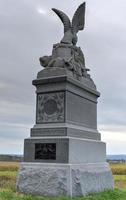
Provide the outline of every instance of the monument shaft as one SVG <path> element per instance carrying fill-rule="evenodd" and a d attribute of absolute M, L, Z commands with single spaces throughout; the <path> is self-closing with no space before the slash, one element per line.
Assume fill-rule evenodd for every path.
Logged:
<path fill-rule="evenodd" d="M 48 76 L 40 79 L 34 80 L 33 83 L 36 87 L 37 97 L 36 118 L 36 122 L 35 126 L 31 130 L 31 138 L 25 140 L 24 157 L 24 162 L 29 162 L 68 163 L 72 164 L 73 163 L 77 164 L 78 162 L 83 163 L 87 162 L 91 163 L 95 161 L 101 162 L 105 162 L 105 144 L 100 142 L 100 135 L 97 130 L 97 99 L 99 94 L 96 90 L 87 87 L 82 83 L 67 76 L 67 74 L 63 76 L 57 74 L 57 72 L 61 73 L 59 68 L 55 70 L 56 74 L 53 77 L 50 68 L 47 73 L 48 73 Z M 51 154 L 52 151 L 54 155 L 51 160 L 50 158 L 51 155 L 44 156 L 44 151 L 41 157 L 42 149 L 45 149 L 45 154 Z M 37 151 L 41 158 L 35 156 Z M 79 154 L 83 152 L 83 157 Z M 91 141 L 95 139 L 95 143 Z M 50 151 L 47 149 L 50 148 Z M 54 74 L 54 68 L 53 71 Z M 94 154 L 91 153 L 94 152 Z"/>

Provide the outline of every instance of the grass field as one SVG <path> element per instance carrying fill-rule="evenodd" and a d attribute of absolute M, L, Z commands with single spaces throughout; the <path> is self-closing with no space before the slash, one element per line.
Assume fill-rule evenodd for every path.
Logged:
<path fill-rule="evenodd" d="M 113 174 L 118 175 L 126 175 L 126 164 L 110 164 Z"/>
<path fill-rule="evenodd" d="M 115 188 L 124 189 L 126 189 L 126 164 L 110 164 L 112 172 L 114 177 L 115 183 Z"/>
<path fill-rule="evenodd" d="M 19 163 L 9 162 L 0 162 L 0 200 L 39 200 L 43 199 L 41 200 L 47 199 L 45 200 L 50 200 L 51 198 L 47 198 L 33 197 L 20 194 L 17 193 L 15 188 L 17 173 L 18 173 Z M 88 197 L 84 198 L 76 198 L 79 200 L 117 200 L 126 200 L 126 164 L 112 164 L 110 165 L 114 176 L 115 183 L 115 187 L 116 189 L 114 191 L 110 191 L 104 192 L 100 194 L 92 195 Z M 62 197 L 60 198 L 53 198 L 55 200 L 68 200 L 69 198 Z"/>

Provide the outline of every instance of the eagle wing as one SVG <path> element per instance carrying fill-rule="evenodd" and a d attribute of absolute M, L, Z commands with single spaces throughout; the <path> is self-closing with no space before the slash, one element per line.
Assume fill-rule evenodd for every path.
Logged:
<path fill-rule="evenodd" d="M 72 22 L 72 31 L 76 33 L 80 30 L 83 30 L 84 29 L 85 21 L 85 11 L 86 3 L 85 2 L 81 4 L 76 11 L 73 17 Z"/>
<path fill-rule="evenodd" d="M 58 15 L 58 16 L 61 20 L 64 26 L 64 33 L 71 29 L 71 23 L 69 18 L 66 14 L 59 10 L 54 8 L 51 9 Z"/>

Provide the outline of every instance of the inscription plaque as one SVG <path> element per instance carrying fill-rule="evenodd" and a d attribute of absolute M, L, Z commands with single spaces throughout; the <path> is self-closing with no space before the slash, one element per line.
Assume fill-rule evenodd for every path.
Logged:
<path fill-rule="evenodd" d="M 46 136 L 66 136 L 67 135 L 67 131 L 66 128 L 32 128 L 31 131 L 31 136 L 34 137 L 40 137 L 43 136 L 41 137 Z"/>
<path fill-rule="evenodd" d="M 56 160 L 56 143 L 36 143 L 35 146 L 35 159 L 39 159 L 46 160 L 50 159 L 51 160 Z"/>

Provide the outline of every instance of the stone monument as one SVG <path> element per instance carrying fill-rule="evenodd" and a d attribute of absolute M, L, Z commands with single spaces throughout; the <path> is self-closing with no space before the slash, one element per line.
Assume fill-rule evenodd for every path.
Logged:
<path fill-rule="evenodd" d="M 36 110 L 36 122 L 34 126 L 31 130 L 30 138 L 25 139 L 24 146 L 24 162 L 21 164 L 17 181 L 17 188 L 21 193 L 45 196 L 69 196 L 73 197 L 80 196 L 84 196 L 90 193 L 98 192 L 113 188 L 113 180 L 111 171 L 107 162 L 106 161 L 106 145 L 101 140 L 100 134 L 97 129 L 97 100 L 100 95 L 96 88 L 95 84 L 91 78 L 85 65 L 85 59 L 82 51 L 80 47 L 76 46 L 77 42 L 77 32 L 84 29 L 85 13 L 85 3 L 82 3 L 75 13 L 71 23 L 67 15 L 61 11 L 56 9 L 52 9 L 59 17 L 63 23 L 64 27 L 64 36 L 60 43 L 53 45 L 52 55 L 48 56 L 44 56 L 40 58 L 40 64 L 45 68 L 39 72 L 38 71 L 37 79 L 33 81 L 33 84 L 36 88 L 37 97 Z"/>

